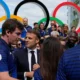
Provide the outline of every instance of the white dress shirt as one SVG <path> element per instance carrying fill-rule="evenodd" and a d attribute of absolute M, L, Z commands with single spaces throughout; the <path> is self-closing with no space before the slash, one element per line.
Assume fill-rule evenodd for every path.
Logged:
<path fill-rule="evenodd" d="M 38 63 L 37 58 L 37 49 L 32 50 L 28 48 L 27 51 L 28 49 L 28 57 L 29 67 L 29 71 L 31 71 L 31 55 L 32 55 L 31 51 L 34 51 L 35 59 L 36 63 Z M 24 80 L 27 80 L 27 77 L 25 77 L 26 72 L 25 74 L 24 72 Z"/>

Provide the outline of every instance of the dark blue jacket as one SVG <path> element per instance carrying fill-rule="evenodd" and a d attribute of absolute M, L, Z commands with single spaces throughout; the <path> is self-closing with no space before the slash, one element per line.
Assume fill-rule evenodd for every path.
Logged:
<path fill-rule="evenodd" d="M 61 58 L 61 59 L 59 63 L 57 74 L 57 79 L 55 80 L 80 80 L 80 45 L 78 45 L 70 49 L 66 50 Z"/>
<path fill-rule="evenodd" d="M 14 58 L 11 52 L 10 53 L 10 49 L 7 43 L 2 39 L 0 39 L 0 72 L 7 72 L 5 71 L 9 72 L 9 75 L 14 78 L 18 77 L 17 76 L 16 66 L 14 60 Z M 3 76 L 4 76 L 4 75 L 3 74 Z"/>

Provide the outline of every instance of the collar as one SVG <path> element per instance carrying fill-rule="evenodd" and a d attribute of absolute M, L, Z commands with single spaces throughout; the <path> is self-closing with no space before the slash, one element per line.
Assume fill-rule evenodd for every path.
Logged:
<path fill-rule="evenodd" d="M 10 50 L 9 44 L 7 44 L 1 37 L 0 40 L 4 45 L 6 48 Z"/>
<path fill-rule="evenodd" d="M 35 51 L 33 52 L 37 53 L 37 49 L 35 48 L 34 50 L 27 48 L 28 52 L 28 53 L 32 53 L 29 51 Z"/>

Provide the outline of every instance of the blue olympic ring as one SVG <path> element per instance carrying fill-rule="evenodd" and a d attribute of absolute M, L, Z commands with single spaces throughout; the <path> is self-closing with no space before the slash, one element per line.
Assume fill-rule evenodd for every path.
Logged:
<path fill-rule="evenodd" d="M 10 18 L 10 11 L 6 3 L 2 0 L 0 0 L 0 3 L 5 10 L 6 11 L 7 19 Z"/>

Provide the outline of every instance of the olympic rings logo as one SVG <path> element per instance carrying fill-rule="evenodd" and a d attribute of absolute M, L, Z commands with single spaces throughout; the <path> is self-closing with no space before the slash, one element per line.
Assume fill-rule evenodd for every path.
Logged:
<path fill-rule="evenodd" d="M 58 5 L 55 9 L 52 14 L 52 17 L 49 16 L 49 14 L 48 10 L 45 5 L 41 2 L 37 0 L 24 0 L 19 3 L 16 7 L 14 11 L 14 14 L 12 15 L 10 15 L 10 11 L 6 3 L 2 0 L 0 0 L 0 3 L 4 8 L 7 14 L 5 14 L 7 15 L 2 17 L 1 16 L 0 21 L 10 18 L 15 18 L 22 22 L 22 18 L 21 17 L 17 15 L 19 8 L 26 3 L 28 3 L 32 2 L 37 4 L 42 7 L 45 12 L 46 18 L 44 18 L 37 22 L 40 24 L 40 22 L 46 22 L 45 26 L 45 30 L 46 29 L 49 23 L 49 20 L 53 20 L 57 22 L 59 25 L 63 25 L 63 22 L 57 18 L 56 19 L 56 14 L 59 8 L 66 5 L 74 7 L 78 12 L 79 17 L 79 21 L 80 19 L 80 7 L 75 4 L 76 3 L 70 2 L 64 2 Z M 80 25 L 80 20 L 77 28 L 77 30 Z"/>

